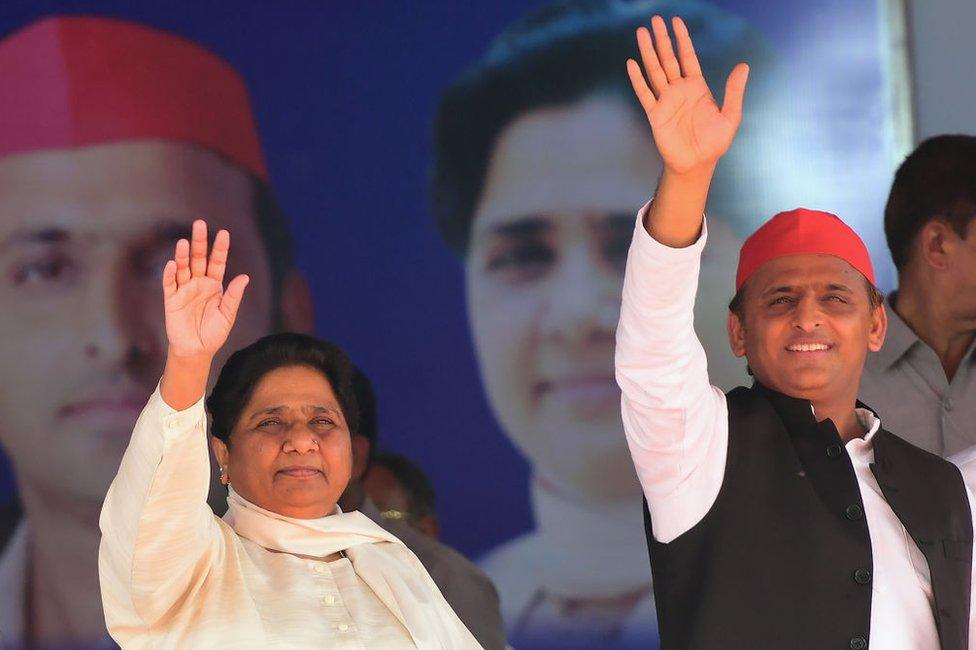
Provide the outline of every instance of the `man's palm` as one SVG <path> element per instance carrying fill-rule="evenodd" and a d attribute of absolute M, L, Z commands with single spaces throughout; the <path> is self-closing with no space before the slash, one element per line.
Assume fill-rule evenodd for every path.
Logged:
<path fill-rule="evenodd" d="M 676 172 L 686 172 L 700 167 L 712 165 L 728 150 L 741 120 L 742 101 L 749 68 L 741 63 L 732 71 L 727 82 L 724 103 L 720 109 L 702 75 L 690 36 L 680 17 L 673 20 L 679 54 L 676 58 L 663 18 L 656 16 L 651 20 L 654 33 L 653 43 L 649 31 L 643 27 L 638 30 L 638 45 L 644 65 L 644 72 L 635 60 L 628 60 L 627 68 L 634 90 L 646 112 L 658 150 L 666 166 Z"/>
<path fill-rule="evenodd" d="M 690 169 L 701 160 L 716 160 L 729 148 L 738 125 L 722 113 L 702 77 L 681 79 L 669 85 L 669 92 L 662 95 L 648 115 L 659 152 L 676 170 L 683 171 Z"/>

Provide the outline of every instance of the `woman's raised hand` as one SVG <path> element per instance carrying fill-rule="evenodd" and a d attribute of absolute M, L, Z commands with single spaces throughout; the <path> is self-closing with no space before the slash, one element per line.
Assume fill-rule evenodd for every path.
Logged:
<path fill-rule="evenodd" d="M 647 79 L 634 59 L 627 60 L 627 69 L 633 88 L 645 111 L 651 126 L 655 142 L 666 169 L 673 173 L 684 174 L 712 168 L 730 146 L 741 120 L 743 99 L 748 73 L 748 65 L 739 63 L 728 77 L 723 105 L 719 108 L 703 77 L 690 35 L 683 21 L 676 16 L 672 22 L 678 52 L 676 57 L 665 22 L 659 15 L 652 18 L 653 42 L 648 28 L 640 27 L 637 32 L 637 40 Z"/>
<path fill-rule="evenodd" d="M 227 339 L 232 328 L 249 278 L 245 275 L 237 275 L 224 289 L 223 282 L 230 245 L 230 236 L 227 230 L 220 230 L 215 237 L 212 249 L 208 255 L 207 225 L 202 219 L 193 222 L 191 240 L 181 239 L 176 244 L 174 258 L 166 263 L 163 273 L 163 287 L 166 331 L 169 344 L 169 356 L 181 359 L 212 359 Z"/>

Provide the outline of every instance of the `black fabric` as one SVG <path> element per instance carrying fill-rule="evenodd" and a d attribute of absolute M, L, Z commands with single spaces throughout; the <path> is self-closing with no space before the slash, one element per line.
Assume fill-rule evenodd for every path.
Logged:
<path fill-rule="evenodd" d="M 728 393 L 729 449 L 723 484 L 712 508 L 697 525 L 666 545 L 654 540 L 646 502 L 644 512 L 663 650 L 788 648 L 792 650 L 861 649 L 870 647 L 872 551 L 863 505 L 851 460 L 831 420 L 816 423 L 809 402 L 788 397 L 757 384 L 750 389 L 740 388 Z M 873 438 L 875 462 L 871 467 L 889 504 L 924 554 L 931 570 L 937 626 L 943 650 L 967 650 L 973 530 L 969 504 L 959 470 L 944 460 L 915 447 L 882 429 Z"/>

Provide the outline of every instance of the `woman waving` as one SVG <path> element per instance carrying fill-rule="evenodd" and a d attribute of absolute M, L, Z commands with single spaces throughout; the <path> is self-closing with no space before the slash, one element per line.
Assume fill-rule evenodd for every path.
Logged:
<path fill-rule="evenodd" d="M 218 232 L 209 255 L 206 223 L 196 221 L 190 241 L 180 240 L 162 275 L 169 352 L 161 383 L 140 417 L 101 514 L 100 580 L 106 619 L 111 636 L 125 648 L 185 648 L 189 647 L 479 648 L 414 555 L 400 541 L 358 512 L 342 513 L 336 504 L 350 477 L 352 462 L 350 435 L 356 431 L 358 415 L 351 387 L 352 366 L 340 348 L 307 336 L 288 334 L 271 335 L 235 353 L 226 363 L 206 404 L 212 418 L 213 448 L 221 467 L 221 480 L 229 489 L 229 512 L 220 520 L 207 506 L 209 468 L 204 397 L 214 356 L 227 339 L 249 279 L 239 275 L 223 286 L 230 241 L 227 231 Z"/>

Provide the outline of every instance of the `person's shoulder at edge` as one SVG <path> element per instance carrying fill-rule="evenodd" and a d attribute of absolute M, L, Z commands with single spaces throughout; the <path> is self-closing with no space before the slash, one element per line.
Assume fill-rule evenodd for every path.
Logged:
<path fill-rule="evenodd" d="M 381 518 L 376 507 L 367 502 L 359 511 L 400 540 L 417 558 L 430 575 L 448 601 L 462 620 L 469 627 L 474 624 L 470 619 L 474 611 L 478 612 L 478 629 L 476 635 L 483 644 L 489 642 L 487 648 L 504 647 L 504 635 L 500 619 L 494 624 L 497 630 L 492 630 L 492 618 L 501 619 L 500 600 L 495 584 L 489 576 L 473 562 L 452 547 L 426 535 L 404 522 Z"/>
<path fill-rule="evenodd" d="M 959 468 L 965 482 L 970 489 L 976 491 L 976 444 L 948 458 L 948 460 Z"/>
<path fill-rule="evenodd" d="M 393 534 L 415 553 L 429 571 L 434 575 L 442 565 L 445 570 L 460 573 L 466 579 L 470 578 L 489 586 L 494 590 L 488 575 L 469 559 L 453 548 L 436 539 L 432 538 L 403 522 L 390 520 L 380 520 L 379 524 L 389 532 Z"/>

